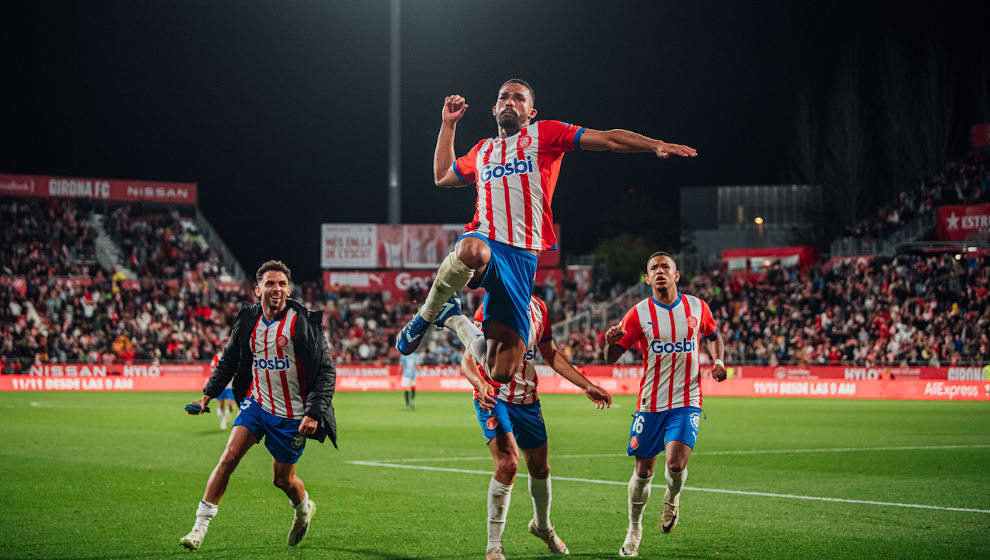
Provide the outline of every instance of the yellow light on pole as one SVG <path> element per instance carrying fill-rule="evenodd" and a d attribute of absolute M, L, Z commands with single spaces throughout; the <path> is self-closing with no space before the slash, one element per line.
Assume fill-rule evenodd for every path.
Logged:
<path fill-rule="evenodd" d="M 764 224 L 764 220 L 763 218 L 758 216 L 759 217 L 754 218 L 754 223 L 761 226 Z"/>

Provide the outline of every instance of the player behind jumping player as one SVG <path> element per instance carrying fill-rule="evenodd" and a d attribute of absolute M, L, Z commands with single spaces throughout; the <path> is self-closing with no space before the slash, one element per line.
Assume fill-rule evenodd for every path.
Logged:
<path fill-rule="evenodd" d="M 486 560 L 504 560 L 502 536 L 521 449 L 529 472 L 529 490 L 533 501 L 534 515 L 528 526 L 529 532 L 544 541 L 553 554 L 570 554 L 550 522 L 551 487 L 546 430 L 537 391 L 538 379 L 534 364 L 535 354 L 538 349 L 545 362 L 557 373 L 584 391 L 599 409 L 611 406 L 611 397 L 606 390 L 594 384 L 578 371 L 557 348 L 552 338 L 546 303 L 533 295 L 529 304 L 530 328 L 527 338 L 527 351 L 521 368 L 508 383 L 495 383 L 466 351 L 462 360 L 462 372 L 475 388 L 475 408 L 480 425 L 494 461 L 495 471 L 488 488 L 488 540 L 486 552 Z M 480 307 L 475 314 L 475 321 L 480 323 L 484 315 Z"/>

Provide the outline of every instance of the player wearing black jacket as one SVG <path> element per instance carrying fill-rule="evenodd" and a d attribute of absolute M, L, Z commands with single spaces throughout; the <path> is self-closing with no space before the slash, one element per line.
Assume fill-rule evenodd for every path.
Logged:
<path fill-rule="evenodd" d="M 307 437 L 323 441 L 328 437 L 336 448 L 336 425 L 332 403 L 336 373 L 321 326 L 322 313 L 311 311 L 296 300 L 289 299 L 291 271 L 280 261 L 267 261 L 257 270 L 255 292 L 261 303 L 243 307 L 234 322 L 222 357 L 203 390 L 203 398 L 186 406 L 191 415 L 206 412 L 208 402 L 220 394 L 231 379 L 234 396 L 241 408 L 221 458 L 210 476 L 198 508 L 193 529 L 179 541 L 181 545 L 194 551 L 200 547 L 230 478 L 244 454 L 253 446 L 263 440 L 273 458 L 274 484 L 286 494 L 295 511 L 287 541 L 290 546 L 297 544 L 306 533 L 316 507 L 295 471 L 295 464 L 302 455 Z M 253 386 L 251 397 L 246 397 Z"/>

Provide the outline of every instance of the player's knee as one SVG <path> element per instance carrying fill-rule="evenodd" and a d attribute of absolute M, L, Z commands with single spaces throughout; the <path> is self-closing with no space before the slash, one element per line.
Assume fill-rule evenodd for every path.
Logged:
<path fill-rule="evenodd" d="M 687 463 L 687 459 L 682 457 L 671 457 L 667 460 L 666 465 L 668 470 L 674 472 L 678 472 L 683 471 L 686 467 Z"/>
<path fill-rule="evenodd" d="M 507 478 L 511 478 L 515 476 L 518 470 L 518 457 L 512 456 L 507 456 L 499 459 L 496 464 L 496 469 L 497 473 Z"/>
<path fill-rule="evenodd" d="M 291 480 L 289 476 L 284 476 L 276 475 L 273 479 L 273 485 L 283 490 L 288 489 L 291 485 Z"/>
<path fill-rule="evenodd" d="M 226 453 L 221 456 L 218 465 L 218 470 L 219 470 L 228 474 L 232 473 L 235 469 L 239 462 L 239 460 L 235 455 Z"/>
<path fill-rule="evenodd" d="M 549 477 L 550 473 L 550 468 L 548 464 L 546 465 L 537 465 L 529 466 L 529 473 L 531 477 L 538 479 L 545 479 Z"/>
<path fill-rule="evenodd" d="M 490 258 L 490 250 L 487 244 L 479 240 L 475 240 L 471 238 L 467 238 L 458 243 L 455 252 L 456 257 L 468 267 L 474 270 L 480 269 L 487 263 Z"/>

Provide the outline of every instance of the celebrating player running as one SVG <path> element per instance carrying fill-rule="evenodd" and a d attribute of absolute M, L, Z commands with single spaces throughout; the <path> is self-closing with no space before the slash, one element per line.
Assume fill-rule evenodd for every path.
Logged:
<path fill-rule="evenodd" d="M 604 355 L 608 363 L 614 363 L 626 349 L 636 346 L 643 356 L 644 369 L 626 455 L 635 456 L 635 470 L 628 485 L 629 528 L 619 556 L 637 557 L 642 535 L 641 519 L 650 491 L 656 457 L 663 450 L 666 455 L 665 477 L 667 482 L 660 522 L 662 532 L 670 532 L 678 524 L 680 491 L 687 476 L 686 466 L 698 434 L 702 402 L 698 348 L 700 335 L 706 339 L 708 352 L 714 359 L 712 374 L 717 381 L 725 380 L 724 346 L 707 303 L 695 296 L 679 293 L 677 285 L 680 276 L 673 258 L 665 252 L 656 252 L 647 260 L 647 281 L 652 289 L 652 297 L 642 300 L 625 315 L 620 324 L 606 331 Z"/>

